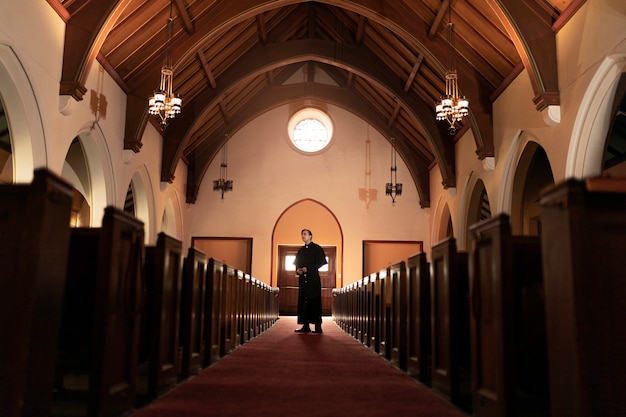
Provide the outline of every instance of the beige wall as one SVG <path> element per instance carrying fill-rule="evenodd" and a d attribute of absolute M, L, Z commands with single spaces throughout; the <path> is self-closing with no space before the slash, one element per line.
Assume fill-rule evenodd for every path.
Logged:
<path fill-rule="evenodd" d="M 253 269 L 255 277 L 269 283 L 271 278 L 273 245 L 300 243 L 299 230 L 316 219 L 301 219 L 292 225 L 290 230 L 273 238 L 273 231 L 282 214 L 295 203 L 308 199 L 319 203 L 331 213 L 343 235 L 343 251 L 338 261 L 344 285 L 362 278 L 362 240 L 422 240 L 429 244 L 429 210 L 420 209 L 417 190 L 403 161 L 398 160 L 398 181 L 405 185 L 402 196 L 398 197 L 394 206 L 384 194 L 385 183 L 389 181 L 390 165 L 390 142 L 371 127 L 368 131 L 366 122 L 341 108 L 329 106 L 328 111 L 335 124 L 335 137 L 328 150 L 316 155 L 304 155 L 294 150 L 288 141 L 286 128 L 290 114 L 290 106 L 283 106 L 263 114 L 239 131 L 230 136 L 228 147 L 228 177 L 234 181 L 233 191 L 226 194 L 223 201 L 219 193 L 211 191 L 211 180 L 219 177 L 219 157 L 213 161 L 202 184 L 196 204 L 186 208 L 187 236 L 253 236 Z M 359 190 L 367 187 L 377 189 L 377 199 L 368 204 L 360 198 Z M 370 164 L 371 174 L 368 187 L 366 175 L 366 141 L 369 135 L 370 143 Z M 310 226 L 318 243 L 323 243 L 320 226 Z"/>

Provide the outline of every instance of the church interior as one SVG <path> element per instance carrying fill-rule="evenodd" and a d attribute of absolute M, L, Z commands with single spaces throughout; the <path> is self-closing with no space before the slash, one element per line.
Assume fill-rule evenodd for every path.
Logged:
<path fill-rule="evenodd" d="M 86 405 L 84 416 L 120 417 L 155 399 L 271 328 L 280 317 L 296 316 L 298 292 L 293 263 L 305 227 L 324 250 L 329 263 L 321 270 L 323 314 L 345 332 L 469 416 L 626 416 L 626 332 L 618 317 L 625 317 L 626 223 L 626 4 L 621 0 L 327 0 L 323 1 L 119 0 L 0 0 L 0 317 L 0 417 L 65 416 L 55 405 L 76 401 Z"/>

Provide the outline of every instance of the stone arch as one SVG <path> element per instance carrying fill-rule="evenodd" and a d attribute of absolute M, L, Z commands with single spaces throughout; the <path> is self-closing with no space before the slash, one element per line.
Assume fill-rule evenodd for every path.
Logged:
<path fill-rule="evenodd" d="M 116 185 L 114 179 L 111 157 L 106 141 L 103 134 L 98 125 L 94 125 L 90 123 L 80 130 L 76 138 L 80 143 L 84 154 L 87 172 L 82 175 L 88 175 L 88 178 L 84 180 L 88 181 L 90 190 L 90 196 L 86 196 L 90 204 L 92 212 L 90 227 L 100 227 L 105 208 L 110 205 L 121 207 L 124 204 L 118 205 L 116 197 Z"/>
<path fill-rule="evenodd" d="M 11 138 L 13 164 L 13 182 L 18 183 L 28 183 L 32 181 L 34 169 L 48 166 L 44 129 L 40 114 L 41 114 L 29 77 L 14 50 L 6 44 L 0 44 L 0 95 L 3 100 L 8 119 Z"/>
<path fill-rule="evenodd" d="M 515 165 L 515 174 L 510 185 L 512 196 L 510 208 L 510 217 L 512 232 L 516 235 L 538 235 L 540 228 L 540 198 L 542 191 L 554 183 L 554 176 L 545 150 L 536 141 L 528 141 Z"/>
<path fill-rule="evenodd" d="M 599 67 L 588 86 L 580 104 L 573 128 L 568 152 L 566 168 L 566 178 L 572 177 L 581 179 L 600 175 L 603 168 L 603 157 L 606 143 L 606 137 L 611 121 L 611 108 L 619 81 L 622 75 L 626 70 L 626 54 L 607 56 Z"/>
<path fill-rule="evenodd" d="M 180 207 L 180 200 L 178 194 L 174 191 L 168 195 L 163 210 L 163 216 L 161 226 L 161 230 L 166 233 L 179 239 L 181 239 L 181 232 L 183 229 L 182 225 L 183 225 L 182 215 Z"/>
<path fill-rule="evenodd" d="M 458 250 L 470 250 L 471 237 L 470 228 L 473 224 L 485 219 L 491 217 L 491 212 L 490 203 L 486 188 L 482 180 L 475 172 L 471 172 L 466 181 L 460 207 L 461 207 L 457 241 Z"/>
<path fill-rule="evenodd" d="M 433 235 L 431 241 L 433 245 L 434 245 L 448 237 L 454 237 L 454 226 L 452 221 L 451 212 L 448 203 L 443 200 L 443 198 L 439 200 L 436 210 L 436 213 L 434 219 Z"/>
<path fill-rule="evenodd" d="M 154 201 L 153 188 L 150 179 L 150 177 L 145 166 L 140 166 L 134 173 L 131 179 L 131 181 L 135 195 L 135 216 L 144 223 L 144 235 L 146 243 L 156 241 L 156 233 L 152 233 L 155 229 L 154 210 Z"/>

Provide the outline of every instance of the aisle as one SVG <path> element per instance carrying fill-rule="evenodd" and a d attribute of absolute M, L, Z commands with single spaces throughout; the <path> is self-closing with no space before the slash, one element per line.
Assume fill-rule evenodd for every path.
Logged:
<path fill-rule="evenodd" d="M 281 317 L 272 328 L 238 349 L 198 375 L 183 383 L 148 406 L 132 414 L 132 417 L 178 417 L 261 416 L 334 417 L 338 416 L 421 417 L 467 417 L 466 415 L 399 370 L 344 332 L 329 318 L 325 318 L 323 334 L 298 334 L 293 332 L 297 327 L 295 317 Z"/>

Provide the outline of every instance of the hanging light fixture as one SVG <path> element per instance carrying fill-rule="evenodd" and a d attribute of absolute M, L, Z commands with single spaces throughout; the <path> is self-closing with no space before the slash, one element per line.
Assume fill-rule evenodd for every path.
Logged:
<path fill-rule="evenodd" d="M 213 181 L 213 191 L 221 191 L 221 199 L 224 200 L 224 193 L 233 190 L 233 181 L 227 179 L 227 142 L 225 142 L 222 151 L 221 161 L 220 168 L 220 178 Z"/>
<path fill-rule="evenodd" d="M 395 204 L 396 197 L 402 195 L 402 184 L 397 182 L 397 173 L 396 158 L 395 139 L 391 137 L 391 168 L 390 166 L 391 175 L 390 182 L 386 184 L 385 189 L 386 195 L 391 196 L 392 200 L 392 204 Z"/>
<path fill-rule="evenodd" d="M 448 29 L 448 41 L 449 63 L 445 78 L 445 93 L 440 98 L 435 107 L 436 111 L 436 120 L 441 121 L 447 121 L 449 125 L 448 129 L 451 135 L 455 135 L 457 128 L 456 123 L 460 121 L 469 114 L 469 101 L 463 96 L 459 96 L 458 79 L 455 63 L 455 51 L 454 26 L 451 19 L 451 6 L 449 2 L 448 7 L 449 16 Z"/>
<path fill-rule="evenodd" d="M 182 101 L 181 97 L 173 92 L 173 69 L 171 51 L 171 44 L 173 36 L 173 22 L 174 20 L 172 14 L 173 4 L 171 1 L 170 6 L 170 15 L 166 27 L 165 59 L 161 71 L 160 85 L 158 90 L 154 91 L 153 95 L 149 97 L 149 114 L 159 117 L 162 132 L 166 129 L 168 120 L 173 118 L 181 112 L 182 105 Z"/>

